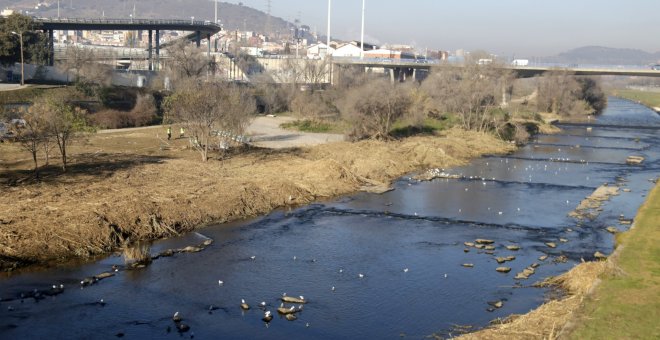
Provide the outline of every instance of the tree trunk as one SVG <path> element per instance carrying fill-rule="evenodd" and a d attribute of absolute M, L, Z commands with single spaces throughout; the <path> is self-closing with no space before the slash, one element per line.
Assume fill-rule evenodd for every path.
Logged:
<path fill-rule="evenodd" d="M 38 179 L 39 177 L 39 172 L 37 156 L 37 151 L 35 147 L 32 152 L 33 159 L 34 163 L 34 173 L 36 178 Z"/>

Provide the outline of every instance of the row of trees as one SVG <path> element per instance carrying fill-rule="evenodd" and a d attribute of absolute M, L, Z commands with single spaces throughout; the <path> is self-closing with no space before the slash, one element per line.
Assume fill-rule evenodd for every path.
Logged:
<path fill-rule="evenodd" d="M 324 91 L 301 91 L 295 84 L 279 86 L 259 85 L 257 89 L 258 98 L 265 111 L 290 111 L 304 119 L 340 119 L 348 122 L 352 128 L 348 135 L 351 139 L 376 138 L 390 138 L 390 133 L 395 122 L 402 121 L 414 128 L 421 128 L 427 118 L 442 120 L 452 118 L 463 129 L 484 132 L 494 132 L 503 137 L 512 137 L 516 131 L 526 129 L 516 117 L 517 112 L 524 111 L 527 116 L 535 116 L 534 112 L 549 112 L 561 115 L 589 114 L 602 111 L 606 104 L 606 97 L 597 81 L 591 78 L 578 77 L 562 71 L 551 72 L 535 79 L 535 105 L 526 102 L 526 106 L 512 105 L 509 100 L 513 93 L 517 81 L 513 72 L 500 65 L 480 65 L 468 62 L 462 67 L 441 67 L 434 69 L 423 82 L 391 83 L 382 76 L 371 75 L 352 69 L 341 70 L 338 84 Z"/>

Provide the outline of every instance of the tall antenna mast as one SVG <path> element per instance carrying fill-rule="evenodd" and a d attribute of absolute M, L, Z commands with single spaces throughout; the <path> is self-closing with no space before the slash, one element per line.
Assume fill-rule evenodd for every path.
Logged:
<path fill-rule="evenodd" d="M 271 25 L 271 16 L 272 4 L 271 0 L 267 0 L 266 3 L 267 15 L 267 19 L 265 25 L 264 34 L 266 35 L 270 33 L 272 28 Z"/>

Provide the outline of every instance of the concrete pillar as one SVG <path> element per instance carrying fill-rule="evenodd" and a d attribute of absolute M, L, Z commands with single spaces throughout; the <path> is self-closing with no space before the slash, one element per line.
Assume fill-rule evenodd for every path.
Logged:
<path fill-rule="evenodd" d="M 207 56 L 210 60 L 211 50 L 211 35 L 209 32 L 206 37 L 208 42 L 208 47 Z"/>
<path fill-rule="evenodd" d="M 50 29 L 52 30 L 48 30 L 48 51 L 49 49 L 48 56 L 48 62 L 49 66 L 54 66 L 55 61 L 54 40 L 54 30 Z"/>
<path fill-rule="evenodd" d="M 149 29 L 151 30 L 148 30 L 148 67 L 149 71 L 153 71 L 153 30 Z"/>
<path fill-rule="evenodd" d="M 413 80 L 417 80 L 417 69 L 415 69 L 417 68 L 413 69 L 412 76 Z"/>
<path fill-rule="evenodd" d="M 196 39 L 195 37 L 196 46 L 198 49 L 201 45 L 201 31 L 196 31 Z"/>
<path fill-rule="evenodd" d="M 156 60 L 155 70 L 159 70 L 160 66 L 160 31 L 158 30 L 156 30 L 155 40 Z"/>
<path fill-rule="evenodd" d="M 391 83 L 395 83 L 395 78 L 394 69 L 389 69 L 390 77 L 390 79 Z"/>

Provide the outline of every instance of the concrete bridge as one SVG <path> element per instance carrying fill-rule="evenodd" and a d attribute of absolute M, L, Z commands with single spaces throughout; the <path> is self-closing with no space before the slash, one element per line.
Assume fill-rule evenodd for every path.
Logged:
<path fill-rule="evenodd" d="M 339 66 L 348 66 L 368 68 L 381 68 L 387 70 L 393 79 L 404 80 L 408 77 L 414 77 L 416 80 L 418 71 L 428 72 L 432 68 L 451 67 L 461 67 L 460 64 L 443 63 L 438 61 L 430 60 L 408 60 L 386 59 L 367 59 L 337 58 L 332 60 L 332 63 Z M 570 67 L 552 66 L 518 66 L 504 65 L 504 69 L 512 70 L 519 78 L 528 78 L 543 74 L 552 71 L 567 71 L 579 76 L 600 76 L 604 75 L 627 76 L 660 77 L 660 70 L 626 67 L 615 67 L 609 68 L 602 66 L 595 67 L 589 66 L 578 67 L 574 66 Z"/>
<path fill-rule="evenodd" d="M 195 42 L 199 48 L 202 38 L 209 39 L 209 50 L 211 45 L 210 40 L 211 35 L 221 31 L 221 27 L 217 24 L 206 21 L 170 20 L 146 19 L 107 19 L 103 18 L 95 19 L 43 18 L 38 18 L 34 21 L 40 24 L 42 30 L 48 34 L 49 40 L 49 64 L 52 66 L 55 60 L 54 35 L 54 30 L 74 30 L 78 31 L 115 30 L 144 30 L 148 31 L 149 39 L 149 46 L 147 50 L 150 70 L 154 69 L 153 56 L 154 49 L 156 60 L 160 57 L 160 30 L 167 30 L 189 31 L 194 32 Z M 154 42 L 154 32 L 155 34 L 155 45 Z"/>

